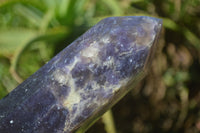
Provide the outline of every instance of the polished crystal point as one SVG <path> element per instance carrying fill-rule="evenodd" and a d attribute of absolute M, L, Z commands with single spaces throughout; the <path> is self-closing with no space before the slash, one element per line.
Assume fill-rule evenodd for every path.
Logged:
<path fill-rule="evenodd" d="M 85 130 L 94 121 L 118 101 L 143 78 L 150 65 L 153 54 L 156 49 L 156 44 L 162 25 L 162 21 L 156 18 L 143 16 L 128 16 L 124 17 L 111 17 L 104 19 L 94 26 L 63 50 L 45 65 L 16 88 L 7 96 L 0 101 L 0 133 L 73 133 L 80 130 Z"/>

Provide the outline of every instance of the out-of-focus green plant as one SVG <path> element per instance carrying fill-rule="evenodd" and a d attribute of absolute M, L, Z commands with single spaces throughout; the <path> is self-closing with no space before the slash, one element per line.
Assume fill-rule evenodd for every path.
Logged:
<path fill-rule="evenodd" d="M 25 0 L 6 0 L 0 2 L 0 57 L 9 59 L 10 63 L 8 64 L 1 62 L 1 66 L 9 65 L 11 75 L 7 74 L 10 78 L 14 78 L 19 83 L 23 81 L 27 77 L 38 69 L 38 68 L 52 57 L 55 51 L 55 44 L 64 39 L 71 34 L 73 29 L 85 23 L 91 19 L 93 7 L 88 0 L 51 0 L 53 1 L 45 0 L 37 0 L 33 1 Z M 6 90 L 10 91 L 9 85 L 2 83 L 2 86 L 0 90 Z M 9 84 L 13 84 L 12 87 L 18 84 L 11 79 Z M 1 74 L 3 79 L 8 76 Z M 37 53 L 40 55 L 37 57 Z M 34 56 L 32 56 L 34 52 Z M 20 70 L 20 72 L 17 71 Z"/>

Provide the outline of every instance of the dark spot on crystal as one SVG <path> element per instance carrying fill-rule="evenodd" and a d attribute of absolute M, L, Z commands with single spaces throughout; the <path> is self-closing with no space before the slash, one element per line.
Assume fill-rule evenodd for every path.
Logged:
<path fill-rule="evenodd" d="M 79 122 L 80 124 L 84 119 L 85 121 L 85 117 L 80 114 L 79 114 L 71 124 L 70 126 L 72 127 L 76 126 Z"/>
<path fill-rule="evenodd" d="M 73 107 L 72 111 L 72 115 L 76 113 L 78 105 L 79 104 L 74 104 Z"/>
<path fill-rule="evenodd" d="M 90 90 L 86 91 L 82 92 L 84 93 L 80 93 L 81 98 L 81 102 L 87 99 L 94 99 L 95 96 L 93 91 L 88 91 Z"/>
<path fill-rule="evenodd" d="M 58 106 L 54 106 L 48 113 L 48 114 L 44 115 L 46 116 L 44 117 L 39 121 L 38 120 L 36 125 L 37 127 L 35 132 L 42 132 L 57 133 L 58 131 L 62 131 L 64 128 L 66 120 L 69 114 L 68 110 L 67 110 L 63 108 L 58 108 Z"/>
<path fill-rule="evenodd" d="M 60 97 L 67 97 L 69 93 L 70 87 L 65 85 L 61 86 L 62 87 L 58 90 L 57 91 L 57 95 Z"/>
<path fill-rule="evenodd" d="M 116 72 L 114 74 L 113 70 L 108 71 L 105 75 L 106 75 L 106 81 L 107 81 L 111 84 L 117 84 L 119 80 L 119 78 Z"/>
<path fill-rule="evenodd" d="M 77 81 L 75 81 L 77 86 L 79 87 L 83 87 L 90 79 L 90 77 L 92 73 L 88 67 L 88 64 L 77 63 L 74 68 L 73 68 L 71 72 L 72 73 L 72 77 Z"/>
<path fill-rule="evenodd" d="M 130 45 L 129 40 L 128 42 L 127 38 L 120 38 L 118 43 L 116 47 L 117 47 L 119 53 L 126 52 L 128 52 L 130 49 L 131 48 Z"/>
<path fill-rule="evenodd" d="M 91 85 L 87 85 L 85 89 L 85 91 L 89 91 L 93 89 Z"/>
<path fill-rule="evenodd" d="M 87 107 L 83 110 L 82 115 L 85 117 L 89 116 L 95 109 L 97 106 L 97 105 L 93 103 L 94 104 L 91 103 L 90 105 L 86 106 Z"/>
<path fill-rule="evenodd" d="M 100 76 L 96 78 L 97 83 L 101 85 L 104 85 L 106 81 L 106 77 L 104 75 L 100 75 Z"/>
<path fill-rule="evenodd" d="M 107 66 L 102 66 L 100 67 L 96 67 L 96 69 L 94 71 L 94 79 L 98 84 L 103 85 L 104 85 L 106 81 L 105 72 L 106 74 L 109 69 Z"/>
<path fill-rule="evenodd" d="M 101 75 L 108 71 L 109 68 L 106 66 L 98 66 L 100 67 L 96 67 L 96 69 L 94 71 L 94 75 L 97 76 Z"/>
<path fill-rule="evenodd" d="M 143 48 L 145 49 L 141 49 L 136 52 L 129 55 L 128 56 L 118 57 L 116 61 L 116 71 L 119 71 L 120 73 L 119 77 L 121 78 L 125 78 L 131 76 L 132 74 L 133 76 L 135 72 L 136 73 L 143 67 L 145 59 L 148 53 L 147 52 L 147 48 Z"/>
<path fill-rule="evenodd" d="M 104 61 L 110 56 L 110 57 L 115 56 L 116 52 L 115 54 L 115 49 L 113 44 L 109 43 L 110 44 L 105 45 L 105 47 L 103 47 L 101 51 L 99 53 L 100 58 L 103 62 Z"/>
<path fill-rule="evenodd" d="M 118 75 L 122 78 L 125 78 L 130 76 L 130 74 L 131 76 L 134 69 L 134 65 L 137 65 L 135 64 L 130 62 L 130 59 L 133 59 L 130 57 L 126 57 L 125 59 L 121 60 L 119 60 L 116 70 L 120 72 L 120 75 Z"/>
<path fill-rule="evenodd" d="M 35 113 L 33 112 L 37 112 L 37 115 L 41 113 L 38 112 L 46 112 L 49 108 L 50 107 L 56 102 L 56 100 L 54 96 L 51 92 L 43 90 L 41 90 L 38 92 L 29 99 L 25 102 L 27 103 L 24 103 L 27 110 L 27 111 Z"/>
<path fill-rule="evenodd" d="M 60 100 L 61 103 L 68 95 L 71 89 L 70 87 L 66 85 L 62 85 L 56 81 L 52 82 L 52 83 L 51 87 L 55 89 L 52 90 L 56 98 Z"/>
<path fill-rule="evenodd" d="M 116 63 L 118 63 L 116 70 L 120 72 L 120 76 L 121 78 L 125 78 L 132 74 L 132 70 L 134 69 L 132 65 L 130 64 L 128 59 L 130 58 L 127 58 L 123 60 L 120 60 Z"/>
<path fill-rule="evenodd" d="M 102 100 L 109 98 L 113 93 L 112 94 L 112 89 L 106 90 L 105 89 L 107 88 L 103 88 L 103 87 L 97 90 L 95 90 L 96 92 L 95 93 L 99 95 L 96 95 L 98 101 L 101 100 L 99 101 L 104 101 Z"/>

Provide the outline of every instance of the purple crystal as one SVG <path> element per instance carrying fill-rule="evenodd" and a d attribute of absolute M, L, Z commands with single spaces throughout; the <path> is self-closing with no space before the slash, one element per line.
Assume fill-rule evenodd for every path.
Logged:
<path fill-rule="evenodd" d="M 156 42 L 162 26 L 162 21 L 156 18 L 141 16 L 129 16 L 125 17 L 113 17 L 107 18 L 101 21 L 76 40 L 57 55 L 40 69 L 21 84 L 8 95 L 0 101 L 0 132 L 4 133 L 8 132 L 11 133 L 36 133 L 41 132 L 64 133 L 71 133 L 79 130 L 83 130 L 93 121 L 114 105 L 122 97 L 140 81 L 144 76 L 150 64 L 156 46 Z"/>

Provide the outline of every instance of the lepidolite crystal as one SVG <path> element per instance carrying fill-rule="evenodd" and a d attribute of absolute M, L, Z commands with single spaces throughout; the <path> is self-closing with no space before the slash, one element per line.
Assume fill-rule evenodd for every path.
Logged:
<path fill-rule="evenodd" d="M 101 21 L 76 40 L 57 55 L 40 69 L 21 84 L 8 95 L 0 101 L 0 133 L 73 133 L 78 130 L 86 129 L 88 125 L 104 113 L 108 109 L 112 106 L 131 89 L 133 88 L 136 83 L 144 77 L 145 73 L 149 66 L 153 54 L 155 50 L 156 42 L 162 26 L 162 21 L 156 18 L 141 16 L 129 16 L 125 17 L 113 17 L 107 18 Z"/>

